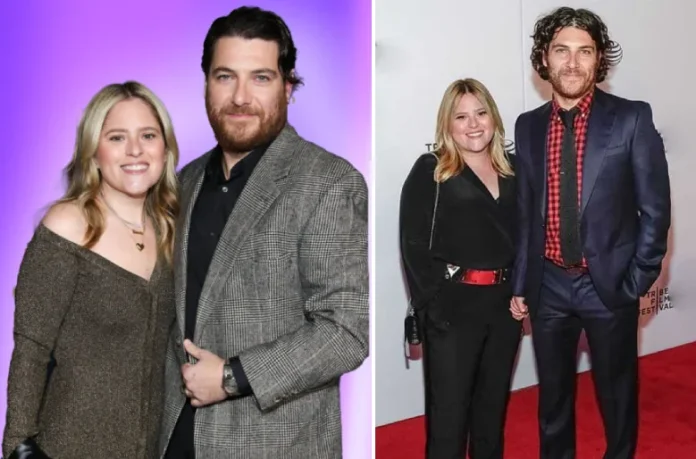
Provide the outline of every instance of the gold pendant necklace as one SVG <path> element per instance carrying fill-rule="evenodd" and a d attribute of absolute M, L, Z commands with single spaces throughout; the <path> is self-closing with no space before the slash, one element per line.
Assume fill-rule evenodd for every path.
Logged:
<path fill-rule="evenodd" d="M 138 251 L 142 252 L 145 247 L 144 242 L 145 228 L 146 230 L 145 221 L 145 209 L 143 208 L 142 224 L 139 225 L 124 219 L 113 209 L 105 198 L 102 192 L 100 190 L 100 195 L 101 199 L 113 215 L 117 217 L 122 223 L 125 227 L 131 231 L 133 235 L 137 235 L 143 237 L 143 242 L 139 242 L 132 238 Z"/>

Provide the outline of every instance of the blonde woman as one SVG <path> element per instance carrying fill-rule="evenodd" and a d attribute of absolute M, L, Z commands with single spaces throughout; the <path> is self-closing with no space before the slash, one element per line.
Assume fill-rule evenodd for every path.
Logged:
<path fill-rule="evenodd" d="M 73 158 L 67 168 L 68 189 L 64 197 L 49 208 L 28 246 L 21 264 L 16 292 L 14 333 L 15 345 L 9 372 L 7 417 L 3 443 L 3 456 L 23 457 L 22 452 L 39 451 L 54 459 L 109 458 L 155 458 L 162 405 L 163 368 L 168 334 L 174 318 L 173 292 L 171 268 L 175 218 L 178 212 L 176 186 L 177 144 L 169 115 L 157 96 L 136 81 L 106 86 L 90 100 L 79 125 Z M 50 373 L 47 366 L 52 357 L 55 363 Z"/>
<path fill-rule="evenodd" d="M 424 355 L 426 398 L 427 459 L 451 459 L 465 457 L 467 449 L 471 459 L 503 458 L 503 428 L 512 371 L 521 333 L 521 322 L 510 311 L 511 289 L 508 279 L 514 256 L 515 189 L 513 168 L 504 147 L 504 129 L 496 104 L 485 86 L 473 79 L 454 81 L 445 92 L 438 114 L 435 152 L 422 155 L 415 163 L 402 189 L 400 223 L 402 256 L 412 303 L 424 328 Z"/>

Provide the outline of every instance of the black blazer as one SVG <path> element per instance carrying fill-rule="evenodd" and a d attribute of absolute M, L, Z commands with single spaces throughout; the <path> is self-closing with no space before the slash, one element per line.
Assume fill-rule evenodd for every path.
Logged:
<path fill-rule="evenodd" d="M 647 103 L 623 99 L 596 89 L 590 114 L 584 158 L 580 224 L 581 243 L 593 282 L 602 301 L 608 308 L 632 307 L 649 289 L 660 274 L 662 260 L 666 252 L 671 208 L 668 170 L 663 142 L 653 123 L 651 108 Z M 513 289 L 516 295 L 524 296 L 533 316 L 536 309 L 542 280 L 545 244 L 546 202 L 546 143 L 551 107 L 551 102 L 519 116 L 515 130 L 516 142 L 519 227 L 519 246 L 513 277 Z"/>
<path fill-rule="evenodd" d="M 443 281 L 447 262 L 464 268 L 485 269 L 495 269 L 511 267 L 514 259 L 516 205 L 514 177 L 505 178 L 499 177 L 499 203 L 494 199 L 485 186 L 469 168 L 465 168 L 462 173 L 440 184 L 438 203 L 433 230 L 432 248 L 429 247 L 436 191 L 436 183 L 433 175 L 437 162 L 433 154 L 427 153 L 418 158 L 406 180 L 402 189 L 400 207 L 400 238 L 401 254 L 412 304 L 417 309 L 422 309 L 432 300 Z M 514 166 L 514 155 L 510 159 Z"/>

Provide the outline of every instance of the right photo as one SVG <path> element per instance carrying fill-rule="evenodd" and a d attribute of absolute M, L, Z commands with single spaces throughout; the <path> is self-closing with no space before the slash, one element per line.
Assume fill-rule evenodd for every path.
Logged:
<path fill-rule="evenodd" d="M 375 270 L 375 392 L 376 458 L 381 459 L 660 459 L 693 457 L 696 446 L 696 382 L 688 376 L 696 364 L 696 307 L 690 295 L 696 270 L 695 214 L 688 209 L 696 196 L 693 175 L 696 158 L 689 154 L 696 96 L 691 88 L 694 65 L 679 45 L 690 41 L 687 19 L 696 16 L 696 4 L 670 0 L 661 2 L 618 0 L 611 2 L 528 0 L 491 0 L 486 2 L 382 0 L 375 2 Z"/>

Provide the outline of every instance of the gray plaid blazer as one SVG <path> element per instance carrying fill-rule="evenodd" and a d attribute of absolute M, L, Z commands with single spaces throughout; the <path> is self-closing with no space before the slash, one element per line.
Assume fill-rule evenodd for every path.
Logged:
<path fill-rule="evenodd" d="M 286 126 L 263 156 L 246 185 L 228 221 L 212 259 L 199 304 L 194 343 L 224 358 L 239 356 L 254 395 L 197 409 L 194 428 L 196 457 L 203 459 L 281 459 L 342 458 L 339 377 L 361 365 L 368 353 L 368 321 L 367 190 L 363 176 L 346 161 L 301 138 L 292 127 Z M 162 457 L 184 403 L 180 367 L 186 360 L 183 344 L 188 234 L 193 206 L 201 187 L 210 152 L 188 164 L 180 173 L 181 209 L 175 251 L 175 293 L 178 325 L 170 338 L 166 370 L 165 403 L 160 449 Z"/>

